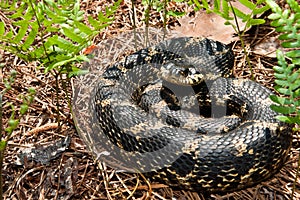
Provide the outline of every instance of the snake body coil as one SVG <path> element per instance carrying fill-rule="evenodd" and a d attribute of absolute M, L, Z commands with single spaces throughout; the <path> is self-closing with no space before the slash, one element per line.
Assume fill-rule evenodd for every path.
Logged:
<path fill-rule="evenodd" d="M 123 158 L 124 162 L 137 163 L 135 170 L 143 172 L 151 178 L 166 183 L 170 185 L 192 190 L 213 192 L 222 191 L 232 191 L 254 185 L 270 177 L 279 170 L 285 161 L 290 147 L 290 134 L 289 127 L 275 119 L 276 113 L 270 109 L 271 102 L 268 97 L 271 93 L 268 89 L 257 83 L 249 80 L 230 78 L 234 58 L 231 50 L 221 43 L 206 39 L 183 37 L 168 40 L 160 43 L 155 46 L 140 50 L 126 57 L 125 60 L 107 68 L 100 78 L 91 105 L 101 131 L 112 145 L 133 155 L 129 158 Z"/>

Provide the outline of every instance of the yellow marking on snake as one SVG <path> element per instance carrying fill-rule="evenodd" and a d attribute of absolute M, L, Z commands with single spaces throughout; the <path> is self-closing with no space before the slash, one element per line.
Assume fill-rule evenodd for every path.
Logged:
<path fill-rule="evenodd" d="M 108 99 L 104 99 L 106 100 L 102 100 L 101 102 L 97 102 L 103 107 L 107 107 L 106 106 L 110 105 L 111 101 Z"/>
<path fill-rule="evenodd" d="M 241 141 L 238 141 L 235 145 L 235 147 L 238 152 L 236 155 L 238 157 L 244 156 L 242 155 L 247 152 L 246 150 L 247 146 L 244 142 L 240 140 Z"/>

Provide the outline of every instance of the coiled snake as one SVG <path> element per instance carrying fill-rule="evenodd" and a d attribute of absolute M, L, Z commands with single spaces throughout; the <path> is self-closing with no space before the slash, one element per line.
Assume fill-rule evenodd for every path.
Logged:
<path fill-rule="evenodd" d="M 133 170 L 145 173 L 149 178 L 186 189 L 212 192 L 237 190 L 254 185 L 270 177 L 279 170 L 286 159 L 290 145 L 290 134 L 289 127 L 275 119 L 276 113 L 270 109 L 271 102 L 268 98 L 272 91 L 253 81 L 230 77 L 234 59 L 232 51 L 221 43 L 207 39 L 199 38 L 181 37 L 164 41 L 152 47 L 146 48 L 127 56 L 124 60 L 113 65 L 105 70 L 99 79 L 99 82 L 91 101 L 91 107 L 99 129 L 113 149 L 123 151 L 130 155 L 126 157 L 120 156 L 120 159 L 132 166 Z M 110 156 L 115 153 L 109 152 Z"/>

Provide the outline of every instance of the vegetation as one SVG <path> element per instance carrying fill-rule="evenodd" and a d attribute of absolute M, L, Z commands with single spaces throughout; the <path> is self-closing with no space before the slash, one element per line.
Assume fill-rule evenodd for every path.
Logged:
<path fill-rule="evenodd" d="M 3 107 L 2 98 L 10 89 L 11 91 L 12 86 L 14 83 L 16 75 L 16 71 L 12 70 L 11 71 L 10 76 L 6 78 L 4 78 L 5 89 L 0 93 L 0 197 L 2 198 L 3 191 L 2 190 L 2 169 L 4 158 L 4 156 L 5 150 L 14 130 L 19 126 L 20 120 L 26 113 L 29 108 L 29 106 L 33 101 L 35 93 L 35 91 L 33 88 L 29 88 L 26 95 L 22 95 L 21 94 L 20 99 L 22 99 L 22 103 L 18 109 L 17 109 L 13 103 L 14 102 L 9 102 L 7 106 L 11 107 L 12 112 L 8 121 L 8 125 L 5 129 L 6 134 L 5 135 L 1 134 L 3 133 L 3 128 L 2 119 Z"/>
<path fill-rule="evenodd" d="M 287 0 L 288 6 L 290 7 L 284 10 L 279 7 L 273 0 L 267 0 L 267 2 L 270 6 L 273 12 L 269 17 L 272 21 L 271 25 L 275 27 L 277 32 L 280 33 L 279 39 L 282 40 L 282 47 L 286 48 L 288 52 L 284 53 L 282 50 L 277 50 L 277 57 L 279 66 L 274 67 L 276 83 L 275 90 L 279 92 L 282 96 L 278 96 L 274 95 L 270 98 L 278 105 L 273 105 L 272 109 L 279 113 L 284 114 L 277 117 L 280 120 L 289 123 L 295 123 L 300 125 L 300 69 L 296 66 L 300 64 L 300 36 L 299 38 L 300 30 L 300 7 L 298 3 L 294 0 Z"/>
<path fill-rule="evenodd" d="M 292 124 L 296 124 L 295 130 L 300 130 L 300 71 L 299 67 L 300 63 L 300 15 L 300 5 L 294 0 L 287 0 L 289 7 L 284 10 L 277 5 L 275 1 L 271 0 L 265 0 L 271 8 L 273 12 L 269 17 L 272 21 L 271 25 L 276 27 L 276 31 L 280 34 L 279 38 L 282 42 L 281 46 L 287 49 L 286 53 L 280 50 L 277 51 L 278 66 L 274 67 L 275 74 L 274 75 L 276 79 L 275 82 L 276 83 L 275 90 L 281 95 L 272 95 L 271 99 L 275 104 L 271 108 L 282 115 L 277 116 L 278 119 L 284 122 Z M 296 184 L 299 174 L 300 160 L 298 157 L 298 164 L 297 171 L 293 186 L 292 194 L 292 198 L 296 189 Z"/>
<path fill-rule="evenodd" d="M 20 58 L 26 62 L 36 61 L 45 73 L 50 73 L 55 77 L 56 83 L 57 105 L 57 121 L 59 122 L 59 88 L 59 80 L 64 81 L 62 74 L 67 74 L 67 82 L 71 76 L 81 74 L 86 72 L 76 67 L 76 63 L 88 60 L 87 55 L 80 54 L 81 51 L 91 45 L 91 40 L 113 21 L 113 16 L 121 1 L 117 1 L 113 6 L 107 8 L 104 13 L 99 13 L 97 20 L 89 16 L 87 25 L 84 21 L 84 11 L 80 10 L 80 0 L 51 0 L 37 1 L 29 0 L 15 1 L 0 1 L 1 11 L 6 14 L 13 27 L 7 27 L 4 21 L 0 21 L 0 48 L 13 54 Z M 16 109 L 11 101 L 10 104 L 11 110 L 11 116 L 8 122 L 8 127 L 5 128 L 7 135 L 2 135 L 2 110 L 0 108 L 0 120 L 1 124 L 0 129 L 0 170 L 2 170 L 2 166 L 4 155 L 8 140 L 10 139 L 13 132 L 17 127 L 22 117 L 27 111 L 30 104 L 33 100 L 35 90 L 30 88 L 27 95 L 22 97 L 23 102 L 19 109 L 18 115 L 16 115 Z M 12 70 L 10 76 L 4 80 L 5 88 L 0 94 L 0 107 L 2 108 L 2 96 L 10 89 L 16 75 L 16 71 Z M 2 173 L 0 173 L 0 195 L 2 198 Z M 70 99 L 68 94 L 66 98 Z"/>
<path fill-rule="evenodd" d="M 57 0 L 59 1 L 50 0 L 40 1 L 36 2 L 32 0 L 25 0 L 21 1 L 1 1 L 1 7 L 8 15 L 9 19 L 13 21 L 14 28 L 7 28 L 4 22 L 0 22 L 0 48 L 1 48 L 14 54 L 26 61 L 40 61 L 41 65 L 45 68 L 45 73 L 55 69 L 58 73 L 66 73 L 70 76 L 82 73 L 79 69 L 75 67 L 74 63 L 87 60 L 87 56 L 79 54 L 83 49 L 91 45 L 92 40 L 101 30 L 109 25 L 113 20 L 113 15 L 119 5 L 120 1 L 118 1 L 112 6 L 106 9 L 106 14 L 98 14 L 98 19 L 93 19 L 90 15 L 88 18 L 89 25 L 84 24 L 84 11 L 80 10 L 80 0 Z M 14 30 L 17 26 L 17 31 Z"/>

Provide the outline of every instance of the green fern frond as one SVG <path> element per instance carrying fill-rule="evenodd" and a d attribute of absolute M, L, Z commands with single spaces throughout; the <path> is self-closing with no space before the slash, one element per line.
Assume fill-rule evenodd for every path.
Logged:
<path fill-rule="evenodd" d="M 277 51 L 278 66 L 274 66 L 275 75 L 274 73 L 275 79 L 276 86 L 275 88 L 281 96 L 272 95 L 271 100 L 276 104 L 271 107 L 273 110 L 283 115 L 278 116 L 277 118 L 282 121 L 289 123 L 293 123 L 300 124 L 300 71 L 299 67 L 300 61 L 300 15 L 300 7 L 298 3 L 294 0 L 287 0 L 289 7 L 284 10 L 277 5 L 275 1 L 271 0 L 265 0 L 271 8 L 273 12 L 268 18 L 272 20 L 271 25 L 275 27 L 277 32 L 282 34 L 278 37 L 282 42 L 282 46 L 287 49 L 287 53 L 284 54 L 281 50 Z M 287 59 L 290 61 L 292 62 L 288 62 Z"/>
<path fill-rule="evenodd" d="M 276 31 L 282 33 L 279 37 L 280 40 L 283 40 L 282 45 L 285 48 L 299 48 L 300 46 L 300 39 L 299 35 L 300 23 L 300 7 L 298 3 L 294 0 L 287 0 L 288 5 L 289 3 L 290 9 L 282 10 L 274 1 L 268 0 L 266 2 L 272 6 L 273 13 L 269 17 L 272 21 L 271 25 L 275 27 L 276 27 Z M 292 62 L 299 65 L 300 63 L 300 49 L 295 49 L 297 50 L 290 50 L 287 54 L 288 57 L 292 58 Z"/>
<path fill-rule="evenodd" d="M 276 116 L 280 120 L 289 123 L 295 123 L 300 124 L 300 98 L 299 100 L 300 94 L 300 70 L 296 68 L 296 64 L 288 64 L 284 55 L 282 51 L 278 50 L 277 53 L 277 57 L 279 66 L 273 68 L 275 72 L 274 75 L 276 79 L 275 82 L 277 84 L 275 88 L 282 96 L 274 95 L 270 96 L 271 100 L 277 104 L 270 107 L 275 111 L 284 115 Z M 290 116 L 283 116 L 288 115 Z"/>
<path fill-rule="evenodd" d="M 3 11 L 11 21 L 14 29 L 8 28 L 2 21 L 0 24 L 0 48 L 10 52 L 27 61 L 39 60 L 45 68 L 46 72 L 56 68 L 61 72 L 65 71 L 65 66 L 85 60 L 78 56 L 82 50 L 90 45 L 93 38 L 104 28 L 112 23 L 113 19 L 113 15 L 122 1 L 119 0 L 110 7 L 106 7 L 106 13 L 100 13 L 97 21 L 89 17 L 87 21 L 91 24 L 84 24 L 84 12 L 80 10 L 80 0 L 46 0 L 35 3 L 30 0 L 24 0 L 18 4 L 13 0 L 11 4 L 7 2 L 0 4 Z M 13 32 L 16 27 L 18 32 Z M 70 62 L 63 62 L 64 59 Z M 69 70 L 74 68 L 67 67 Z"/>

